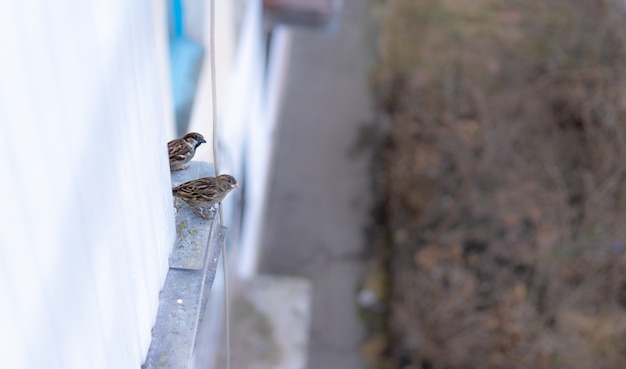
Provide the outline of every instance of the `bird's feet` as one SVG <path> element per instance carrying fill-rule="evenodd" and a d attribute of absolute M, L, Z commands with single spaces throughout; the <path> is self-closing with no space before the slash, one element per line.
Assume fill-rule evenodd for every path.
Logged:
<path fill-rule="evenodd" d="M 209 215 L 205 215 L 203 211 L 203 208 L 194 208 L 196 214 L 197 214 L 204 219 L 209 220 L 211 219 L 211 216 Z M 215 210 L 211 210 L 214 209 L 211 207 L 209 211 L 212 213 Z"/>
<path fill-rule="evenodd" d="M 190 165 L 185 165 L 181 167 L 176 169 L 170 170 L 173 171 L 177 171 L 184 170 L 190 167 L 188 166 Z"/>

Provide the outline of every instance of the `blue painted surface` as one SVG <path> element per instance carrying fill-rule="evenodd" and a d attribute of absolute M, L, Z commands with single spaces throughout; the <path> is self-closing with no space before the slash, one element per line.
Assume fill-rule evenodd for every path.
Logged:
<path fill-rule="evenodd" d="M 172 24 L 170 24 L 171 29 L 170 32 L 176 38 L 181 38 L 184 34 L 183 11 L 182 0 L 172 0 L 171 4 L 172 4 L 171 14 Z"/>
<path fill-rule="evenodd" d="M 170 55 L 170 71 L 172 86 L 172 93 L 178 128 L 179 131 L 184 131 L 188 123 L 190 113 L 192 106 L 200 71 L 201 63 L 204 52 L 202 45 L 195 41 L 185 36 L 184 21 L 184 12 L 182 0 L 172 0 L 171 2 L 169 51 Z"/>
<path fill-rule="evenodd" d="M 174 105 L 177 113 L 182 109 L 189 108 L 195 94 L 201 62 L 204 50 L 201 45 L 185 37 L 175 38 L 170 40 L 170 70 L 172 82 L 172 89 Z"/>

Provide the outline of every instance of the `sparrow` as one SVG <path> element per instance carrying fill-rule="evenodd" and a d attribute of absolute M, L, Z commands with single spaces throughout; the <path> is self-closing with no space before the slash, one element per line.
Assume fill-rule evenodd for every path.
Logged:
<path fill-rule="evenodd" d="M 172 140 L 168 144 L 170 170 L 173 171 L 183 170 L 189 168 L 186 165 L 194 156 L 196 148 L 206 141 L 202 135 L 198 133 L 193 132 L 187 134 L 181 138 Z"/>
<path fill-rule="evenodd" d="M 224 174 L 216 177 L 204 177 L 183 183 L 172 188 L 173 195 L 186 203 L 193 208 L 198 215 L 205 219 L 210 218 L 201 211 L 205 207 L 210 207 L 213 212 L 213 205 L 220 203 L 228 193 L 234 189 L 239 188 L 235 179 L 230 175 Z"/>

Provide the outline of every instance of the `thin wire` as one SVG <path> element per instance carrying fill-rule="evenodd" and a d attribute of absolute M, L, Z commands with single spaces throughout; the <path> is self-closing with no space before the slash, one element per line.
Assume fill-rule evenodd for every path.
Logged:
<path fill-rule="evenodd" d="M 215 0 L 210 0 L 210 38 L 209 43 L 210 51 L 210 67 L 212 95 L 212 134 L 213 138 L 212 143 L 214 165 L 216 176 L 219 175 L 218 157 L 217 120 L 217 102 L 215 46 Z M 226 369 L 230 369 L 230 362 L 231 358 L 230 351 L 230 321 L 229 292 L 228 261 L 227 256 L 226 243 L 222 242 L 222 262 L 224 273 L 224 282 L 225 294 L 224 298 L 225 324 Z M 221 204 L 218 209 L 220 225 L 223 225 L 223 214 Z"/>

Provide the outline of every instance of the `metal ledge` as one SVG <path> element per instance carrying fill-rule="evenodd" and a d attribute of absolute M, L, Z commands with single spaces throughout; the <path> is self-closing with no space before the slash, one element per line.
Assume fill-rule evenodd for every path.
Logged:
<path fill-rule="evenodd" d="M 176 230 L 177 234 L 174 248 L 169 260 L 170 268 L 174 268 L 195 270 L 199 270 L 203 268 L 203 262 L 212 221 L 207 221 L 197 216 L 191 208 L 180 201 L 176 199 Z M 202 177 L 211 176 L 215 176 L 214 166 L 208 163 L 198 162 L 190 162 L 188 169 L 171 173 L 172 186 Z"/>
<path fill-rule="evenodd" d="M 141 367 L 147 369 L 183 369 L 190 368 L 196 340 L 210 290 L 214 280 L 218 261 L 226 234 L 226 228 L 220 225 L 215 218 L 205 220 L 195 214 L 192 209 L 184 204 L 177 202 L 176 222 L 177 236 L 174 248 L 170 257 L 170 268 L 159 297 L 159 308 L 152 334 L 152 342 L 145 362 Z M 201 177 L 214 175 L 213 166 L 207 163 L 192 162 L 187 170 L 172 172 L 172 183 L 176 184 Z"/>

